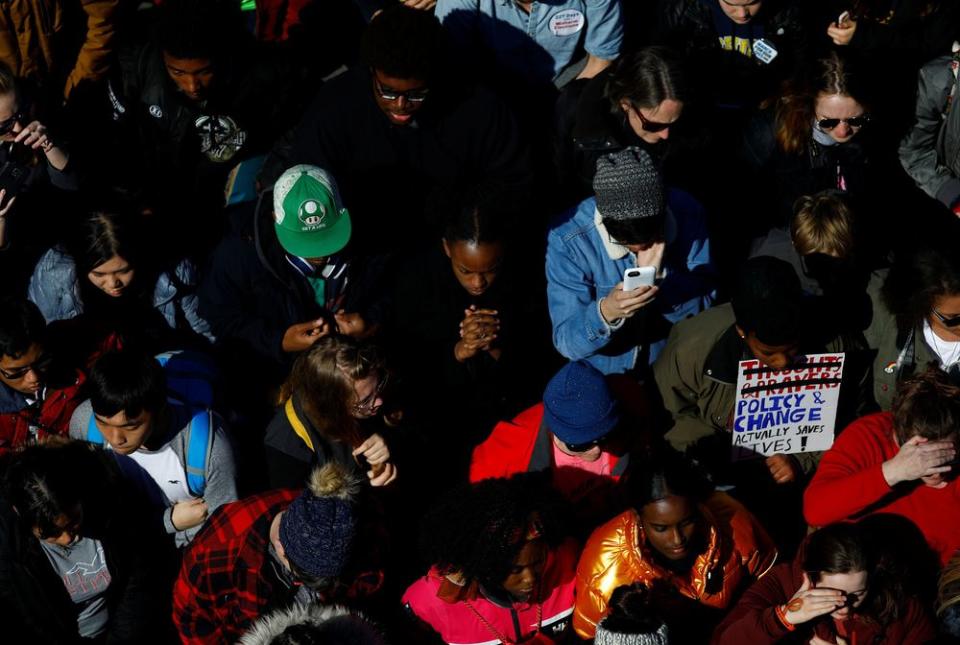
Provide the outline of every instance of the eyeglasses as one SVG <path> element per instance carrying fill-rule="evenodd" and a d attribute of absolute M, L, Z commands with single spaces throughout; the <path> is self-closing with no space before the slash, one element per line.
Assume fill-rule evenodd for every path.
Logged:
<path fill-rule="evenodd" d="M 631 106 L 631 108 L 640 121 L 643 129 L 648 132 L 653 133 L 660 132 L 674 125 L 674 123 L 665 123 L 648 120 L 642 114 L 638 108 Z"/>
<path fill-rule="evenodd" d="M 381 395 L 387 384 L 389 379 L 389 373 L 384 373 L 382 377 L 378 382 L 373 392 L 363 399 L 354 405 L 354 410 L 358 412 L 362 412 L 366 413 L 371 412 L 375 409 L 377 400 Z"/>
<path fill-rule="evenodd" d="M 9 118 L 1 122 L 0 123 L 0 136 L 6 135 L 14 128 L 16 124 L 21 123 L 25 120 L 25 116 L 23 112 L 18 111 Z"/>
<path fill-rule="evenodd" d="M 932 312 L 945 327 L 952 328 L 960 325 L 960 315 L 953 316 L 948 318 L 939 312 L 935 309 L 933 309 Z"/>
<path fill-rule="evenodd" d="M 402 97 L 407 101 L 413 103 L 422 103 L 427 97 L 429 92 L 429 88 L 423 88 L 418 90 L 398 91 L 385 88 L 374 75 L 374 82 L 377 92 L 381 98 L 387 101 L 394 101 L 398 100 Z"/>
<path fill-rule="evenodd" d="M 601 437 L 592 441 L 583 443 L 573 443 L 563 442 L 569 451 L 573 453 L 584 453 L 597 446 L 601 446 L 608 442 L 611 432 Z"/>
<path fill-rule="evenodd" d="M 52 357 L 45 355 L 41 355 L 32 363 L 9 371 L 4 369 L 0 368 L 0 375 L 9 380 L 18 380 L 24 377 L 29 371 L 33 370 L 39 373 L 44 373 L 49 367 L 52 361 Z"/>
<path fill-rule="evenodd" d="M 840 123 L 844 123 L 853 128 L 858 128 L 862 127 L 870 122 L 870 116 L 866 114 L 858 116 L 844 119 L 836 118 L 818 118 L 816 122 L 819 129 L 826 131 L 836 128 Z"/>

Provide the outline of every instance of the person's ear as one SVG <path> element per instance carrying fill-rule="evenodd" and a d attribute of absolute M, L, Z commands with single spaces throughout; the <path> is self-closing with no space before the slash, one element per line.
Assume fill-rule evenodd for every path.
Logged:
<path fill-rule="evenodd" d="M 452 251 L 450 243 L 446 239 L 442 239 L 442 244 L 444 252 L 448 258 L 452 258 Z"/>

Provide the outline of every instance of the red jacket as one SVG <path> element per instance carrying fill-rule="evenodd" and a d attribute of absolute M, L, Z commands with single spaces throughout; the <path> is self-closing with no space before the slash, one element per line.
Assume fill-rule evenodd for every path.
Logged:
<path fill-rule="evenodd" d="M 907 599 L 905 614 L 883 631 L 879 625 L 854 617 L 840 625 L 828 616 L 800 625 L 792 632 L 788 631 L 776 616 L 774 608 L 787 603 L 801 585 L 803 573 L 799 563 L 795 561 L 777 566 L 750 587 L 715 631 L 711 641 L 712 645 L 763 645 L 777 643 L 807 644 L 814 634 L 829 643 L 835 643 L 837 635 L 844 633 L 847 645 L 919 645 L 927 642 L 935 636 L 936 630 L 921 604 L 913 598 Z"/>
<path fill-rule="evenodd" d="M 502 421 L 497 424 L 487 439 L 474 449 L 470 466 L 470 482 L 474 483 L 488 478 L 508 477 L 516 473 L 545 470 L 553 466 L 553 448 L 552 435 L 543 420 L 544 410 L 543 404 L 539 403 L 521 413 L 511 421 Z M 611 476 L 615 481 L 625 469 L 628 461 L 626 457 L 620 458 L 605 452 L 605 457 L 610 459 Z"/>
<path fill-rule="evenodd" d="M 945 565 L 960 546 L 960 480 L 951 480 L 945 488 L 935 489 L 919 483 L 902 483 L 891 489 L 882 473 L 882 463 L 895 456 L 899 449 L 894 441 L 892 415 L 886 412 L 863 417 L 851 424 L 836 440 L 832 448 L 824 454 L 817 470 L 804 495 L 804 516 L 811 526 L 821 526 L 846 519 L 879 512 L 901 515 L 915 523 L 930 545 L 940 556 Z"/>
<path fill-rule="evenodd" d="M 85 378 L 81 372 L 76 371 L 73 383 L 58 389 L 49 389 L 39 406 L 28 406 L 23 395 L 0 383 L 0 455 L 27 444 L 31 434 L 31 426 L 36 428 L 37 438 L 42 440 L 50 436 L 67 436 L 71 417 L 80 402 L 77 394 Z"/>
<path fill-rule="evenodd" d="M 599 459 L 607 459 L 609 475 L 599 476 L 582 471 L 571 473 L 569 468 L 555 468 L 553 436 L 543 421 L 544 410 L 542 402 L 526 410 L 510 421 L 500 421 L 486 440 L 474 449 L 470 467 L 470 483 L 493 477 L 508 477 L 517 473 L 551 470 L 554 480 L 554 487 L 574 503 L 578 526 L 589 528 L 605 521 L 621 510 L 614 486 L 627 467 L 629 455 L 621 457 L 604 452 Z"/>

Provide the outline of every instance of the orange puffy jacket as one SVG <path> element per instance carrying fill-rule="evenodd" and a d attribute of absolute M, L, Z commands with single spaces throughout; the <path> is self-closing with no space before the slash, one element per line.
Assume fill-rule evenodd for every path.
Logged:
<path fill-rule="evenodd" d="M 715 492 L 700 507 L 708 528 L 707 548 L 694 562 L 688 577 L 684 578 L 669 573 L 653 561 L 636 511 L 631 509 L 619 515 L 593 532 L 584 549 L 577 569 L 576 598 L 573 626 L 579 636 L 586 639 L 594 638 L 597 623 L 605 616 L 610 597 L 617 587 L 641 582 L 649 587 L 657 580 L 669 581 L 682 595 L 710 607 L 722 609 L 732 605 L 734 595 L 748 583 L 766 573 L 773 565 L 777 556 L 776 547 L 763 528 L 746 508 L 723 492 Z M 715 576 L 721 576 L 722 584 L 718 591 L 710 591 L 707 582 Z"/>

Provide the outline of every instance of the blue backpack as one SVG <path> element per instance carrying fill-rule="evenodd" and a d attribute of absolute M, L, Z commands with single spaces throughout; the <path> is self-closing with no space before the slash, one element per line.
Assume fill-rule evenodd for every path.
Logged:
<path fill-rule="evenodd" d="M 163 353 L 155 357 L 166 373 L 169 397 L 168 401 L 173 405 L 182 406 L 193 412 L 187 432 L 185 461 L 188 487 L 192 495 L 203 496 L 213 439 L 213 429 L 210 409 L 214 398 L 214 383 L 217 377 L 216 369 L 209 357 L 196 352 L 178 350 Z M 95 416 L 91 414 L 87 434 L 87 441 L 100 445 L 106 442 L 96 423 Z"/>

